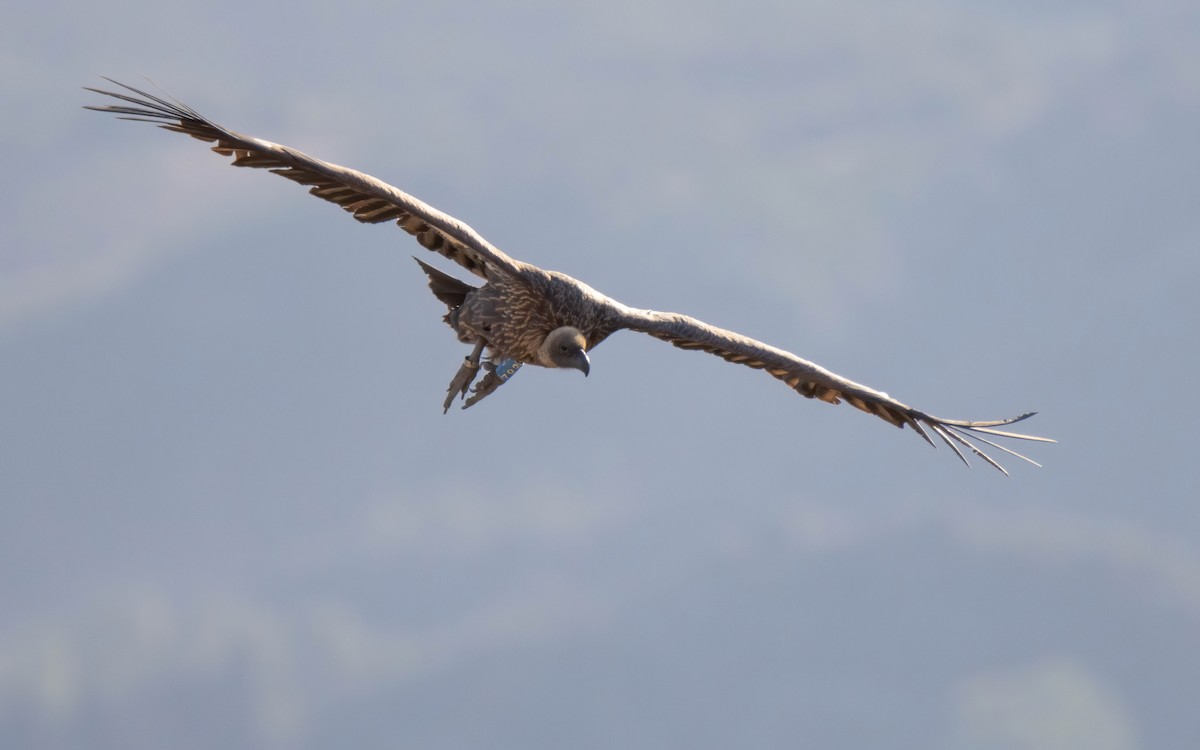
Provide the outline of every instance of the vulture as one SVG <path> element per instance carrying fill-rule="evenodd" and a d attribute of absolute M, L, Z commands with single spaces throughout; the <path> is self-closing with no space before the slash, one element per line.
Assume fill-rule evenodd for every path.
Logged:
<path fill-rule="evenodd" d="M 495 390 L 523 365 L 590 371 L 589 352 L 620 329 L 641 332 L 687 350 L 702 350 L 744 367 L 762 370 L 805 397 L 836 404 L 843 401 L 898 428 L 908 427 L 936 448 L 930 433 L 945 443 L 969 467 L 964 448 L 1003 473 L 1009 473 L 977 444 L 981 443 L 1038 466 L 1035 461 L 999 443 L 997 439 L 1055 442 L 1047 438 L 996 429 L 1032 417 L 1035 412 L 1000 420 L 971 421 L 940 418 L 906 405 L 883 392 L 850 380 L 784 350 L 681 314 L 628 307 L 570 276 L 516 260 L 490 244 L 471 227 L 396 188 L 362 172 L 320 160 L 292 148 L 227 129 L 170 96 L 160 97 L 105 77 L 122 91 L 84 88 L 119 102 L 85 108 L 151 124 L 210 143 L 214 152 L 231 159 L 234 166 L 261 168 L 308 187 L 312 195 L 336 204 L 362 223 L 393 222 L 427 248 L 453 261 L 484 281 L 479 287 L 468 284 L 417 259 L 433 293 L 449 309 L 444 318 L 462 342 L 473 347 L 451 381 L 443 407 L 446 412 L 458 397 L 466 408 Z M 487 373 L 475 384 L 481 369 Z"/>

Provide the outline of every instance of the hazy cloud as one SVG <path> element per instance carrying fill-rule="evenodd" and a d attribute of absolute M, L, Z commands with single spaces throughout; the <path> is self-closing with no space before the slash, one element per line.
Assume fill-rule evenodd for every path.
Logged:
<path fill-rule="evenodd" d="M 973 676 L 959 686 L 957 692 L 957 728 L 953 739 L 947 746 L 966 749 L 1017 748 L 1028 750 L 1133 750 L 1142 747 L 1128 708 L 1112 688 L 1081 665 L 1067 658 L 1051 657 L 1026 666 Z"/>

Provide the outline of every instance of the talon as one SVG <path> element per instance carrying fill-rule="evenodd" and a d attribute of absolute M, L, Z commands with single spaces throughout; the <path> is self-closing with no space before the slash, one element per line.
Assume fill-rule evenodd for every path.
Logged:
<path fill-rule="evenodd" d="M 448 387 L 448 394 L 444 402 L 444 414 L 447 413 L 456 396 L 465 398 L 468 390 L 478 374 L 480 367 L 479 360 L 486 343 L 481 340 L 475 347 L 471 354 L 464 358 L 464 361 Z"/>

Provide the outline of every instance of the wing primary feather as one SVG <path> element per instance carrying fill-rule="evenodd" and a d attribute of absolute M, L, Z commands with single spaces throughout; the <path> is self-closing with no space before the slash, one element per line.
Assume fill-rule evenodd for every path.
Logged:
<path fill-rule="evenodd" d="M 1022 421 L 1036 415 L 1038 412 L 1029 412 L 1018 416 L 1006 419 L 985 421 L 978 421 L 956 420 L 939 418 L 933 417 L 938 421 L 943 424 L 972 429 L 994 427 L 1007 425 Z"/>
<path fill-rule="evenodd" d="M 1011 432 L 981 427 L 969 428 L 974 432 L 980 432 L 1008 438 L 1051 443 L 1058 443 L 1054 439 Z"/>
<path fill-rule="evenodd" d="M 966 466 L 970 467 L 970 464 L 962 452 L 948 436 L 948 430 L 941 425 L 934 423 L 929 423 L 930 428 L 946 443 Z"/>
<path fill-rule="evenodd" d="M 903 413 L 903 417 L 906 423 L 931 446 L 936 449 L 936 443 L 934 443 L 926 432 L 921 426 L 918 420 L 917 420 L 907 413 Z"/>
<path fill-rule="evenodd" d="M 976 455 L 1001 472 L 1006 476 L 1010 475 L 1003 467 L 984 452 L 972 443 L 964 436 L 952 428 L 947 428 L 947 433 L 951 438 L 965 446 L 969 449 Z"/>
<path fill-rule="evenodd" d="M 1012 455 L 1040 468 L 1043 466 L 1041 464 L 1022 454 L 1003 445 L 990 440 L 977 434 L 973 434 L 972 437 L 992 447 Z"/>

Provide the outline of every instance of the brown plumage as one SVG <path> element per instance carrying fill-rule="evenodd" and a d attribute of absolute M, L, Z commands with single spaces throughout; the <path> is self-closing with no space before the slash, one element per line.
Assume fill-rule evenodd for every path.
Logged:
<path fill-rule="evenodd" d="M 262 168 L 309 187 L 311 194 L 337 204 L 363 223 L 395 222 L 426 248 L 447 257 L 486 282 L 475 288 L 420 261 L 434 295 L 450 309 L 445 318 L 463 342 L 475 346 L 451 383 L 444 405 L 447 410 L 456 397 L 465 397 L 481 366 L 489 370 L 463 408 L 494 391 L 504 381 L 490 370 L 501 361 L 590 371 L 587 353 L 614 332 L 623 329 L 643 332 L 681 348 L 711 352 L 731 362 L 767 372 L 804 396 L 836 404 L 842 401 L 901 428 L 907 425 L 932 445 L 931 431 L 967 463 L 961 445 L 1007 475 L 1002 466 L 971 441 L 976 440 L 1027 461 L 1037 463 L 989 439 L 996 437 L 1048 442 L 1053 440 L 994 429 L 1029 418 L 1033 413 L 995 421 L 967 421 L 938 418 L 908 406 L 883 393 L 844 378 L 788 352 L 683 315 L 629 308 L 569 276 L 517 261 L 491 245 L 466 224 L 369 175 L 313 158 L 296 150 L 226 129 L 186 106 L 107 79 L 129 93 L 87 89 L 120 100 L 122 104 L 86 107 L 136 121 L 144 121 L 212 143 L 214 152 L 231 157 L 235 166 Z"/>

